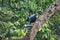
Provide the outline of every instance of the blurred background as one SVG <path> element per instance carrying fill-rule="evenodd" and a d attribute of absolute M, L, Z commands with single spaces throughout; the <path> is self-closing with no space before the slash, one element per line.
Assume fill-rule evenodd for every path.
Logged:
<path fill-rule="evenodd" d="M 36 8 L 37 8 L 41 11 L 38 12 L 38 16 L 40 16 L 44 10 L 50 6 L 51 5 L 53 5 L 51 4 L 57 0 L 0 0 L 0 37 L 3 37 L 2 38 L 2 40 L 6 40 L 4 39 L 9 40 L 11 40 L 11 38 L 16 39 L 16 40 L 24 37 L 29 30 L 27 30 L 29 29 L 24 27 L 29 24 L 28 23 L 26 20 L 29 14 L 29 11 L 31 10 L 33 11 L 31 11 L 33 15 Z M 41 27 L 36 35 L 35 39 L 33 40 L 60 40 L 60 11 L 58 11 L 45 23 L 42 27 L 42 29 Z M 0 39 L 1 39 L 1 38 L 0 38 Z"/>

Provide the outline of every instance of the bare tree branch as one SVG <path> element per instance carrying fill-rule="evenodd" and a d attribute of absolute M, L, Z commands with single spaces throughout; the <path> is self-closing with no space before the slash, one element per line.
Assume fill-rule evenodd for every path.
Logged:
<path fill-rule="evenodd" d="M 35 34 L 39 31 L 39 27 L 40 29 L 41 27 L 44 23 L 46 23 L 47 20 L 50 19 L 51 16 L 54 15 L 57 10 L 60 10 L 60 0 L 57 0 L 56 2 L 51 5 L 53 6 L 51 6 L 44 11 L 42 15 L 38 18 L 32 27 L 26 35 L 22 40 L 34 40 L 34 37 L 37 35 Z"/>

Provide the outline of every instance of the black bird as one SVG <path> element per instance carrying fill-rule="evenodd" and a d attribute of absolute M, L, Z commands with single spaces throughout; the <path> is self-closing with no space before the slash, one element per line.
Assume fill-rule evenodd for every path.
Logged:
<path fill-rule="evenodd" d="M 30 12 L 28 17 L 27 20 L 30 24 L 35 22 L 37 18 L 37 13 L 38 15 L 37 11 L 38 12 L 36 9 L 34 13 L 36 14 L 33 14 Z"/>

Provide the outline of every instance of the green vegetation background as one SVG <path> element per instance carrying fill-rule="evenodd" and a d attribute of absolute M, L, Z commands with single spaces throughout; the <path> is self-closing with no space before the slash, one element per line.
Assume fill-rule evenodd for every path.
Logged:
<path fill-rule="evenodd" d="M 0 0 L 0 36 L 8 38 L 13 37 L 18 37 L 23 38 L 23 36 L 25 36 L 28 31 L 27 29 L 23 29 L 25 26 L 26 25 L 29 23 L 26 21 L 26 17 L 27 18 L 29 14 L 29 10 L 32 10 L 33 15 L 36 8 L 37 8 L 41 11 L 37 13 L 40 14 L 37 16 L 40 16 L 45 9 L 49 7 L 52 3 L 56 1 L 57 0 Z M 59 37 L 60 39 L 60 11 L 58 11 L 54 14 L 56 15 L 54 15 L 49 19 L 51 20 L 49 20 L 45 23 L 41 29 L 39 29 L 39 31 L 36 35 L 35 39 L 33 40 L 60 40 Z"/>

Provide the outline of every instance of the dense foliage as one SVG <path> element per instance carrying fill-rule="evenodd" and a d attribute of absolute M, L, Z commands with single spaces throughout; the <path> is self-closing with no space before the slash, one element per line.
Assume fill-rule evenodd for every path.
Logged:
<path fill-rule="evenodd" d="M 57 0 L 0 0 L 0 36 L 4 37 L 4 36 L 9 38 L 12 37 L 20 37 L 21 38 L 26 35 L 26 33 L 28 30 L 22 28 L 26 27 L 24 26 L 29 24 L 28 23 L 26 20 L 29 14 L 29 11 L 32 10 L 31 12 L 34 14 L 35 9 L 37 8 L 41 11 L 37 13 L 40 14 L 37 16 L 40 16 L 45 9 L 49 7 L 52 3 L 56 1 Z M 44 40 L 58 40 L 58 39 L 60 36 L 59 37 L 60 33 L 60 12 L 59 11 L 57 12 L 56 13 L 54 16 L 53 15 L 49 21 L 46 22 L 48 23 L 45 23 L 41 29 L 40 29 L 35 38 L 35 40 L 41 40 L 39 39 Z"/>

